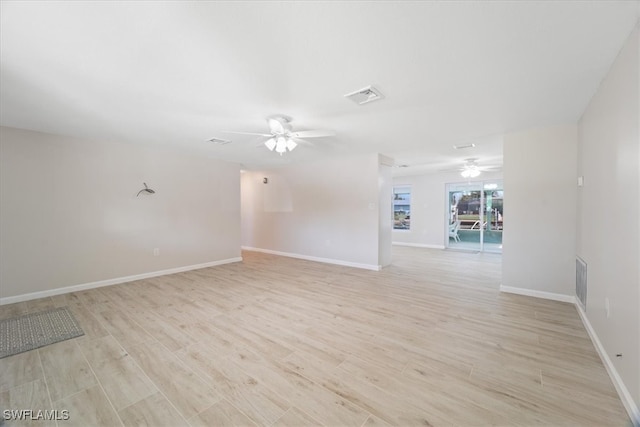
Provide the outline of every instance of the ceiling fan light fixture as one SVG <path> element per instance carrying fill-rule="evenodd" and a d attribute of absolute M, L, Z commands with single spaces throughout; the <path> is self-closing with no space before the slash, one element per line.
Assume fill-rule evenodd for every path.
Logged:
<path fill-rule="evenodd" d="M 270 138 L 265 142 L 265 146 L 271 151 L 273 151 L 276 147 L 276 141 L 274 138 Z"/>
<path fill-rule="evenodd" d="M 295 149 L 297 145 L 297 143 L 290 138 L 287 138 L 286 143 L 286 147 L 289 151 L 293 151 L 293 149 Z"/>
<path fill-rule="evenodd" d="M 461 172 L 461 176 L 465 178 L 474 178 L 479 176 L 480 174 L 480 170 L 475 166 L 470 166 L 466 168 Z"/>
<path fill-rule="evenodd" d="M 286 139 L 282 136 L 277 138 L 276 147 L 275 146 L 275 151 L 281 154 L 281 155 L 287 151 L 287 146 Z"/>

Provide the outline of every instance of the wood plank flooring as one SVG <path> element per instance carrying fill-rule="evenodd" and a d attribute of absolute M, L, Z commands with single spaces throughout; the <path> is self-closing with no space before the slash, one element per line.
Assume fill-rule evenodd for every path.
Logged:
<path fill-rule="evenodd" d="M 499 293 L 501 256 L 413 248 L 395 247 L 393 264 L 379 273 L 245 251 L 242 262 L 0 307 L 1 318 L 61 306 L 69 306 L 87 335 L 0 360 L 0 409 L 68 410 L 70 419 L 54 422 L 5 420 L 5 426 L 293 426 L 314 425 L 337 426 L 481 426 L 486 425 L 627 426 L 631 423 L 573 305 Z"/>

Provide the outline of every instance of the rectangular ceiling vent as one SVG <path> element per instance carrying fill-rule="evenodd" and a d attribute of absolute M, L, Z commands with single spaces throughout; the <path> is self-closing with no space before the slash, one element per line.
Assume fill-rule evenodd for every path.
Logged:
<path fill-rule="evenodd" d="M 228 144 L 232 142 L 231 140 L 227 140 L 218 138 L 212 138 L 207 141 L 220 145 L 224 145 Z"/>
<path fill-rule="evenodd" d="M 361 105 L 384 98 L 380 91 L 370 85 L 364 88 L 348 94 L 344 95 L 345 97 L 350 99 L 357 104 Z"/>

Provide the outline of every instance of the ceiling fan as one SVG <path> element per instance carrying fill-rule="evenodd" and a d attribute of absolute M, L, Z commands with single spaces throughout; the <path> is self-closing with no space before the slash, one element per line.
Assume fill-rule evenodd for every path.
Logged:
<path fill-rule="evenodd" d="M 460 171 L 461 176 L 465 178 L 475 178 L 479 176 L 482 172 L 499 171 L 501 168 L 498 166 L 482 166 L 478 165 L 478 158 L 467 158 L 462 166 L 454 169 L 440 170 L 442 172 Z"/>
<path fill-rule="evenodd" d="M 301 142 L 308 138 L 324 137 L 335 136 L 335 132 L 328 130 L 317 130 L 293 131 L 291 123 L 292 118 L 284 115 L 270 115 L 266 119 L 271 133 L 235 132 L 237 131 L 222 131 L 225 133 L 248 135 L 255 135 L 268 138 L 263 144 L 271 151 L 275 151 L 281 155 L 288 151 L 292 151 Z"/>

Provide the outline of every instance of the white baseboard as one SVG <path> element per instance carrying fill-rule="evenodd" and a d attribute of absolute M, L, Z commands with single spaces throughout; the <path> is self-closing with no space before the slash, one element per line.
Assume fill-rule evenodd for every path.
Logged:
<path fill-rule="evenodd" d="M 500 284 L 500 291 L 502 292 L 528 296 L 545 299 L 575 304 L 575 296 L 554 293 L 542 291 L 533 290 L 529 289 L 506 286 Z"/>
<path fill-rule="evenodd" d="M 423 244 L 417 243 L 395 242 L 394 242 L 392 242 L 392 245 L 399 246 L 416 247 L 420 248 L 441 249 L 445 249 L 445 245 L 441 245 Z"/>
<path fill-rule="evenodd" d="M 636 427 L 640 426 L 640 411 L 633 399 L 629 391 L 622 380 L 588 319 L 585 312 L 580 304 L 575 305 L 582 321 L 605 367 L 632 422 L 632 426 Z"/>
<path fill-rule="evenodd" d="M 306 260 L 337 265 L 357 268 L 378 271 L 382 270 L 382 266 L 378 265 L 365 264 L 333 259 L 297 254 L 266 249 L 242 246 L 243 250 L 258 252 Z"/>
<path fill-rule="evenodd" d="M 236 257 L 227 259 L 205 263 L 187 266 L 128 276 L 75 285 L 30 293 L 14 296 L 0 298 L 0 305 L 14 303 L 52 296 L 78 291 L 113 285 L 123 283 L 182 272 L 210 267 L 236 262 L 242 261 L 242 257 Z"/>
<path fill-rule="evenodd" d="M 567 295 L 546 292 L 500 285 L 500 291 L 510 293 L 564 302 L 572 303 L 575 305 L 583 324 L 603 363 L 632 422 L 632 427 L 640 427 L 640 411 L 627 388 L 622 380 L 589 321 L 582 306 L 576 297 Z"/>

